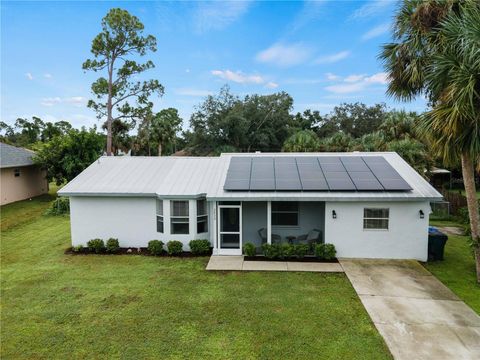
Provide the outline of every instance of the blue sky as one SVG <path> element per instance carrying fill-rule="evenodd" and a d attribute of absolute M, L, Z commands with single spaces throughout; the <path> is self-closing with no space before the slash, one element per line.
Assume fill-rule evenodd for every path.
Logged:
<path fill-rule="evenodd" d="M 138 16 L 145 26 L 145 32 L 157 37 L 158 51 L 145 57 L 154 61 L 156 68 L 147 72 L 145 77 L 158 79 L 165 87 L 165 96 L 154 100 L 156 109 L 171 107 L 178 108 L 187 128 L 190 114 L 206 95 L 215 93 L 225 84 L 229 84 L 233 92 L 241 96 L 250 93 L 267 94 L 278 91 L 287 91 L 294 99 L 295 112 L 310 108 L 325 114 L 340 103 L 360 101 L 369 104 L 384 102 L 390 107 L 423 111 L 426 105 L 423 98 L 411 103 L 399 103 L 385 96 L 386 78 L 377 56 L 381 45 L 391 39 L 389 30 L 396 5 L 394 1 L 223 2 L 89 2 L 41 2 L 1 1 L 1 120 L 11 124 L 18 117 L 38 116 L 47 121 L 68 120 L 75 126 L 99 124 L 93 112 L 85 106 L 90 97 L 90 85 L 99 74 L 82 72 L 81 63 L 90 57 L 90 42 L 100 30 L 100 19 L 113 7 L 121 7 Z"/>

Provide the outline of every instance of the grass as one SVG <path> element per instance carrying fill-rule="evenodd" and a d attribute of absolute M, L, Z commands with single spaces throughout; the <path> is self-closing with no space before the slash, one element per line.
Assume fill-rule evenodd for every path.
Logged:
<path fill-rule="evenodd" d="M 476 195 L 477 199 L 480 199 L 480 191 L 476 191 Z M 466 196 L 466 194 L 465 190 L 461 189 L 463 190 L 460 190 L 462 195 L 465 196 Z M 453 189 L 449 191 L 456 193 L 457 193 L 460 191 L 458 190 Z"/>
<path fill-rule="evenodd" d="M 288 359 L 391 359 L 389 351 L 373 325 L 344 274 L 230 272 L 204 272 L 208 258 L 173 259 L 136 256 L 104 256 L 100 255 L 76 256 L 62 254 L 70 242 L 68 217 L 54 217 L 42 215 L 49 203 L 43 198 L 2 206 L 1 269 L 1 359 L 155 358 Z"/>
<path fill-rule="evenodd" d="M 449 235 L 445 250 L 445 257 L 444 261 L 432 262 L 425 264 L 426 268 L 448 287 L 460 298 L 480 315 L 480 287 L 477 283 L 476 278 L 475 261 L 468 243 L 468 236 L 461 236 Z M 430 221 L 431 225 L 436 226 L 456 226 L 461 227 L 461 225 L 453 221 Z"/>

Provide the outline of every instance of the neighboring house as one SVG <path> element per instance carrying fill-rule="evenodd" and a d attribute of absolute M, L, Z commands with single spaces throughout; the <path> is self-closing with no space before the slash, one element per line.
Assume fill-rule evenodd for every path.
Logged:
<path fill-rule="evenodd" d="M 39 166 L 34 164 L 32 159 L 35 154 L 33 151 L 17 147 L 2 143 L 0 143 L 0 162 L 1 174 L 0 181 L 1 195 L 0 206 L 9 203 L 34 197 L 48 192 L 48 182 L 46 178 L 46 171 L 42 170 Z"/>
<path fill-rule="evenodd" d="M 118 238 L 122 247 L 145 247 L 151 239 L 183 241 L 185 251 L 191 239 L 209 239 L 214 249 L 214 254 L 227 255 L 241 254 L 242 244 L 252 242 L 259 247 L 265 242 L 317 240 L 335 244 L 338 257 L 415 259 L 427 261 L 428 225 L 431 201 L 438 201 L 443 197 L 396 153 L 356 153 L 287 153 L 223 154 L 218 157 L 101 157 L 59 191 L 59 195 L 70 196 L 72 245 L 84 244 L 92 238 Z"/>

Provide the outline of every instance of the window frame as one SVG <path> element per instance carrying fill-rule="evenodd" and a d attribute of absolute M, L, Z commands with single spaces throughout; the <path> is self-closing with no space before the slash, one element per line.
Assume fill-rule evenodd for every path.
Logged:
<path fill-rule="evenodd" d="M 189 217 L 190 213 L 189 204 L 189 200 L 170 200 L 170 234 L 181 235 L 189 235 L 190 233 L 190 221 Z M 174 215 L 174 207 L 177 202 L 187 203 L 186 204 L 186 214 L 182 215 Z M 174 232 L 174 228 L 175 228 L 174 224 L 187 224 L 187 232 Z"/>
<path fill-rule="evenodd" d="M 205 198 L 201 198 L 203 199 L 197 199 L 196 202 L 196 206 L 197 212 L 196 217 L 196 232 L 197 234 L 201 234 L 208 233 L 208 227 L 209 229 L 208 222 L 208 204 Z M 199 213 L 199 205 L 200 201 L 204 203 L 204 213 L 200 214 Z M 199 224 L 204 224 L 202 223 L 206 224 L 203 226 L 205 226 L 204 231 L 199 232 Z"/>
<path fill-rule="evenodd" d="M 271 213 L 271 225 L 275 227 L 294 228 L 298 228 L 300 225 L 300 217 L 299 202 L 295 201 L 283 201 L 273 202 L 272 200 Z M 274 221 L 274 214 L 295 214 L 296 216 L 296 224 L 275 224 Z M 290 210 L 286 211 L 278 210 L 274 210 L 274 204 L 278 204 L 280 203 L 284 203 L 295 204 L 296 206 L 296 210 Z"/>
<path fill-rule="evenodd" d="M 363 208 L 363 230 L 366 231 L 389 231 L 390 208 L 371 207 L 365 208 L 367 207 Z M 372 228 L 366 227 L 366 222 L 367 224 L 368 220 L 385 221 L 386 221 L 386 227 L 374 227 Z M 379 210 L 386 211 L 386 217 L 372 216 L 366 216 L 366 211 L 369 210 Z"/>
<path fill-rule="evenodd" d="M 157 199 L 156 204 L 156 222 L 157 232 L 163 234 L 165 230 L 164 213 L 164 203 L 162 199 Z M 159 225 L 161 222 L 161 230 L 159 229 Z"/>
<path fill-rule="evenodd" d="M 20 169 L 19 168 L 15 168 L 14 171 L 14 177 L 20 177 L 21 173 Z"/>

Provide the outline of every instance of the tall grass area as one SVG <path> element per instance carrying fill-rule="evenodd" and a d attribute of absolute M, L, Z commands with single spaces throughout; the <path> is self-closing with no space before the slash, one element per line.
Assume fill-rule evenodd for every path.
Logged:
<path fill-rule="evenodd" d="M 472 251 L 469 245 L 467 236 L 462 236 L 448 235 L 448 240 L 445 249 L 445 261 L 430 262 L 426 264 L 427 269 L 431 272 L 475 311 L 480 315 L 480 285 L 477 284 L 476 275 L 475 262 Z M 453 226 L 462 227 L 462 225 L 452 220 L 448 221 L 430 221 L 431 225 L 436 226 Z"/>
<path fill-rule="evenodd" d="M 65 255 L 64 251 L 70 244 L 68 216 L 42 216 L 49 203 L 46 197 L 2 207 L 1 268 L 1 359 L 69 359 L 100 358 L 205 359 L 390 359 L 391 355 L 360 302 L 344 274 L 231 272 L 208 272 L 204 270 L 208 258 L 159 258 L 129 255 Z"/>

